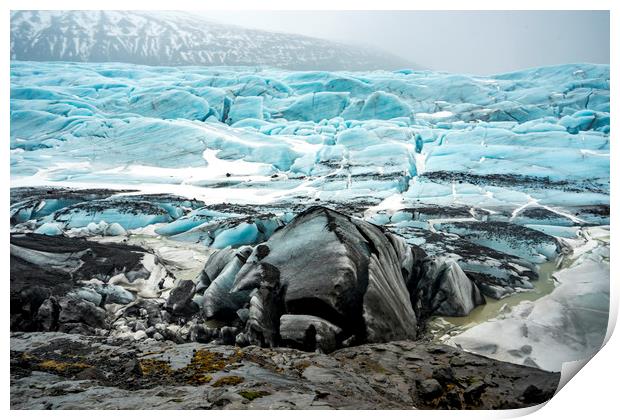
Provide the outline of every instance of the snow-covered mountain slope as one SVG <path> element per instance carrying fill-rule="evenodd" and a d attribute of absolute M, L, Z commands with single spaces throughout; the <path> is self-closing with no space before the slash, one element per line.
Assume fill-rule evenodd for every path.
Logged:
<path fill-rule="evenodd" d="M 153 65 L 263 65 L 292 69 L 366 70 L 403 68 L 410 65 L 406 61 L 386 53 L 299 35 L 263 31 L 216 23 L 188 13 L 173 12 L 117 11 L 16 11 L 11 14 L 11 59 L 37 61 L 118 62 Z"/>

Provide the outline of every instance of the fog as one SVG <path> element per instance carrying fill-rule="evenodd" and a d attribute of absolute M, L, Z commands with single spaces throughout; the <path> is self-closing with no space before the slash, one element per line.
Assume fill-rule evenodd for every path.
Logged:
<path fill-rule="evenodd" d="M 610 55 L 609 12 L 605 11 L 242 11 L 238 12 L 204 11 L 202 15 L 212 20 L 253 28 L 274 31 L 289 32 L 378 48 L 407 59 L 415 67 L 435 70 L 479 74 L 490 74 L 546 65 L 583 62 L 608 64 Z"/>

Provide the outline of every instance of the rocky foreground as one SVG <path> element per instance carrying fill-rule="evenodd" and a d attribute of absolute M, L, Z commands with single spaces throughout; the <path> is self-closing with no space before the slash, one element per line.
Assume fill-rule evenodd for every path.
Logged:
<path fill-rule="evenodd" d="M 554 395 L 560 374 L 498 361 L 467 353 L 451 347 L 423 342 L 401 341 L 379 344 L 369 344 L 338 350 L 328 355 L 283 348 L 237 347 L 212 344 L 159 342 L 153 339 L 132 342 L 91 336 L 53 332 L 13 333 L 11 337 L 11 409 L 312 409 L 316 408 L 361 409 L 502 409 L 526 407 L 544 402 Z"/>
<path fill-rule="evenodd" d="M 508 280 L 526 285 L 527 277 L 506 276 L 501 284 L 488 277 L 470 276 L 452 259 L 430 254 L 385 228 L 326 207 L 312 206 L 271 227 L 268 219 L 226 225 L 217 236 L 233 242 L 246 236 L 247 226 L 256 226 L 261 235 L 250 245 L 194 249 L 189 245 L 167 246 L 153 235 L 154 247 L 134 245 L 140 230 L 119 235 L 113 222 L 60 232 L 33 233 L 28 222 L 15 224 L 11 239 L 11 400 L 13 408 L 370 408 L 519 408 L 544 402 L 554 394 L 560 374 L 498 361 L 429 342 L 426 325 L 433 315 L 465 316 Z M 525 242 L 533 240 L 550 256 L 563 252 L 558 242 L 535 231 L 512 230 Z M 115 200 L 100 200 L 94 210 L 74 212 L 73 218 L 88 218 L 118 204 Z M 144 201 L 125 201 L 135 203 L 138 209 L 121 211 L 125 218 L 136 219 L 146 212 Z M 527 265 L 522 259 L 492 252 L 484 258 L 504 258 Z M 58 198 L 54 195 L 43 204 L 32 208 L 42 212 Z M 75 210 L 75 206 L 54 211 L 55 218 Z M 519 264 L 505 265 L 504 271 L 519 270 Z M 192 255 L 201 257 L 191 264 Z"/>

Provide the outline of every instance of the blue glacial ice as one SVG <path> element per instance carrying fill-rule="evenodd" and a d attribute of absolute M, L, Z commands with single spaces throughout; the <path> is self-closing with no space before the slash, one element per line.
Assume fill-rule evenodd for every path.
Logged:
<path fill-rule="evenodd" d="M 63 231 L 61 227 L 59 224 L 51 222 L 46 222 L 37 228 L 34 232 L 35 233 L 51 236 L 61 235 Z"/>
<path fill-rule="evenodd" d="M 376 72 L 301 72 L 264 68 L 154 67 L 117 64 L 30 63 L 11 62 L 11 173 L 13 186 L 30 186 L 134 188 L 148 194 L 176 194 L 214 204 L 226 202 L 252 204 L 325 202 L 340 205 L 359 203 L 367 208 L 363 215 L 381 225 L 399 224 L 435 229 L 435 225 L 424 218 L 414 220 L 401 210 L 427 204 L 491 211 L 490 220 L 537 226 L 537 230 L 571 236 L 571 232 L 546 227 L 606 223 L 604 207 L 609 205 L 609 66 L 580 64 L 546 67 L 484 77 L 425 71 Z M 83 228 L 92 223 L 118 224 L 110 232 L 118 233 L 155 224 L 157 234 L 218 247 L 245 245 L 269 238 L 253 218 L 248 224 L 228 223 L 233 215 L 181 202 L 151 199 L 137 215 L 129 209 L 141 198 L 117 197 L 118 206 L 95 207 L 66 198 L 13 204 L 13 222 L 57 223 L 62 229 Z M 484 243 L 537 261 L 554 253 L 512 249 L 488 239 Z M 551 214 L 534 221 L 524 213 L 543 207 Z"/>
<path fill-rule="evenodd" d="M 572 207 L 593 204 L 608 204 L 609 144 L 609 67 L 600 65 L 563 65 L 483 77 L 424 71 L 355 73 L 351 72 L 296 72 L 273 69 L 188 67 L 170 68 L 107 64 L 11 63 L 11 164 L 13 184 L 134 186 L 153 191 L 178 192 L 215 202 L 231 197 L 238 201 L 268 201 L 303 196 L 332 201 L 362 200 L 369 196 L 381 200 L 398 193 L 406 203 L 428 202 L 488 207 L 519 207 L 529 203 Z M 510 179 L 515 174 L 528 179 Z"/>

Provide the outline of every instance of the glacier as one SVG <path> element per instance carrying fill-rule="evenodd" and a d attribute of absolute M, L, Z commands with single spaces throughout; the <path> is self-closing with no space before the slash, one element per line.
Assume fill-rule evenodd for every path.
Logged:
<path fill-rule="evenodd" d="M 110 333 L 120 339 L 167 339 L 179 342 L 216 339 L 227 344 L 277 345 L 280 326 L 282 343 L 324 351 L 361 343 L 415 338 L 430 317 L 444 324 L 432 339 L 505 361 L 557 371 L 563 362 L 588 356 L 600 346 L 607 322 L 609 291 L 608 230 L 610 201 L 610 120 L 609 65 L 569 64 L 484 76 L 425 71 L 296 71 L 265 67 L 154 67 L 132 64 L 11 61 L 11 208 L 12 258 L 31 257 L 27 266 L 52 262 L 71 272 L 63 261 L 80 260 L 88 243 L 113 245 L 132 253 L 131 269 L 92 273 L 87 263 L 76 272 L 92 274 L 53 305 L 47 300 L 40 314 L 20 313 L 15 325 L 27 325 L 77 299 L 98 317 L 102 305 L 116 317 Z M 196 316 L 227 323 L 205 329 Z M 46 239 L 71 253 L 44 249 Z M 314 255 L 333 262 L 328 268 L 317 265 Z M 124 259 L 96 248 L 110 262 Z M 508 301 L 503 311 L 484 312 Z M 323 284 L 311 275 L 325 272 Z M 563 315 L 571 306 L 575 308 L 570 320 Z M 150 324 L 142 334 L 136 323 Z M 588 272 L 596 281 L 579 280 Z M 391 332 L 385 314 L 397 328 Z M 72 321 L 61 328 L 77 328 Z"/>
<path fill-rule="evenodd" d="M 413 201 L 440 204 L 460 203 L 483 208 L 517 208 L 533 203 L 545 206 L 573 207 L 608 204 L 609 144 L 609 67 L 582 65 L 553 67 L 484 78 L 425 72 L 398 73 L 374 72 L 368 74 L 190 67 L 181 69 L 105 64 L 13 63 L 11 69 L 11 160 L 14 185 L 75 185 L 96 183 L 100 186 L 141 185 L 142 189 L 186 192 L 190 196 L 215 202 L 225 193 L 241 198 L 241 190 L 264 190 L 271 200 L 285 200 L 300 194 L 329 201 L 384 199 L 399 192 L 404 206 Z"/>

